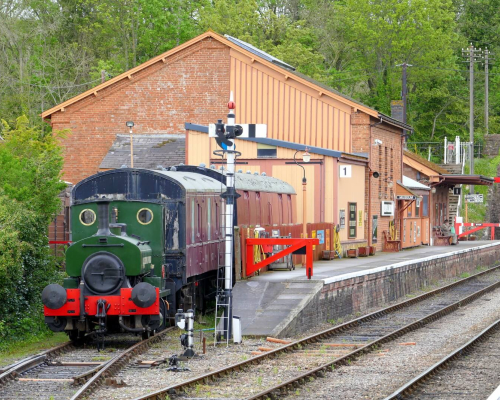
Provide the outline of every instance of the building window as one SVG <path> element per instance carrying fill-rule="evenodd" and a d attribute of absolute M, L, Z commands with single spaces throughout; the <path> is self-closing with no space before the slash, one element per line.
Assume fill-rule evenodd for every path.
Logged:
<path fill-rule="evenodd" d="M 349 203 L 349 238 L 356 238 L 356 233 L 357 227 L 356 229 L 357 217 L 357 203 Z"/>
<path fill-rule="evenodd" d="M 428 217 L 429 215 L 428 209 L 429 201 L 429 195 L 425 195 L 423 196 L 422 205 L 422 216 L 424 217 Z"/>
<path fill-rule="evenodd" d="M 420 217 L 420 214 L 421 202 L 420 198 L 417 198 L 416 202 L 415 205 L 416 203 L 415 213 L 415 217 Z"/>
<path fill-rule="evenodd" d="M 257 158 L 277 158 L 277 147 L 275 146 L 267 145 L 258 143 L 257 146 Z"/>

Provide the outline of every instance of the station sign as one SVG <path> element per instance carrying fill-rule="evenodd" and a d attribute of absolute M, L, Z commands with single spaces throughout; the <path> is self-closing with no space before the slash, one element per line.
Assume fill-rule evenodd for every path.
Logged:
<path fill-rule="evenodd" d="M 470 203 L 483 203 L 483 194 L 467 194 L 469 195 L 465 195 L 465 202 Z"/>
<path fill-rule="evenodd" d="M 417 196 L 413 195 L 397 195 L 396 198 L 398 200 L 416 200 L 417 198 Z"/>
<path fill-rule="evenodd" d="M 381 204 L 381 216 L 394 216 L 394 202 L 392 201 L 382 201 Z"/>

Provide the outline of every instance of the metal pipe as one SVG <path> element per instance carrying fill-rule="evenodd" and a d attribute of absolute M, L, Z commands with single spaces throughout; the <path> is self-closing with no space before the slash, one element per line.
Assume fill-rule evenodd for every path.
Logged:
<path fill-rule="evenodd" d="M 99 201 L 98 204 L 98 230 L 95 236 L 111 236 L 111 232 L 109 228 L 109 207 L 110 201 Z"/>
<path fill-rule="evenodd" d="M 119 323 L 120 327 L 129 332 L 138 333 L 146 332 L 147 328 L 131 328 L 126 326 L 123 321 L 123 317 L 121 314 L 119 317 Z"/>

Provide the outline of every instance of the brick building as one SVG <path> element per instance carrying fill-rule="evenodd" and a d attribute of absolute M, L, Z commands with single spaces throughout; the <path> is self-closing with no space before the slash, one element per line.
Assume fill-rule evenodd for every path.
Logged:
<path fill-rule="evenodd" d="M 291 66 L 235 38 L 222 36 L 209 31 L 114 78 L 42 113 L 43 118 L 50 121 L 54 129 L 70 129 L 72 133 L 63 143 L 65 159 L 64 180 L 74 183 L 103 169 L 106 165 L 103 161 L 118 135 L 129 134 L 124 122 L 134 120 L 134 135 L 186 134 L 185 123 L 206 125 L 226 116 L 229 93 L 233 91 L 236 104 L 236 123 L 267 123 L 269 138 L 325 150 L 334 150 L 355 157 L 361 155 L 369 158 L 369 167 L 365 174 L 365 205 L 356 210 L 356 226 L 370 243 L 374 235 L 377 248 L 381 249 L 382 230 L 388 229 L 390 217 L 380 217 L 381 201 L 392 201 L 396 181 L 401 180 L 402 142 L 403 129 L 410 130 L 408 126 L 352 99 L 298 72 Z M 186 144 L 186 159 L 205 161 L 207 150 L 191 139 Z M 329 177 L 338 174 L 338 170 L 325 170 L 325 185 L 331 185 Z M 329 222 L 340 223 L 339 210 L 334 208 Z M 373 177 L 373 171 L 381 174 L 378 179 Z M 361 182 L 352 180 L 353 188 Z M 339 187 L 334 187 L 333 192 L 339 194 Z M 321 199 L 327 204 L 331 199 Z"/>

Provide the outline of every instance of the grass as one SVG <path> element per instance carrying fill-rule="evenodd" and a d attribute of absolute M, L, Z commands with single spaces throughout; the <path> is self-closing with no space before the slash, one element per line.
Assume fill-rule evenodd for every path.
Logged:
<path fill-rule="evenodd" d="M 463 272 L 459 277 L 463 279 L 466 278 L 470 277 L 471 275 L 471 274 L 467 272 Z"/>
<path fill-rule="evenodd" d="M 39 353 L 46 350 L 68 341 L 68 336 L 64 333 L 55 333 L 41 340 L 37 338 L 17 342 L 8 349 L 6 350 L 0 351 L 0 366 L 4 366 L 12 363 L 17 360 L 24 358 L 30 355 Z"/>

